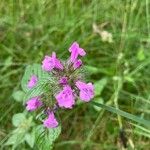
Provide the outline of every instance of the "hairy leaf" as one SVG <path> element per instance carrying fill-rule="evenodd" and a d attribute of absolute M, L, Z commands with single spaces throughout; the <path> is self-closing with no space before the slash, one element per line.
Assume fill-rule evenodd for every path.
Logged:
<path fill-rule="evenodd" d="M 48 129 L 44 128 L 41 124 L 40 126 L 36 127 L 35 131 L 36 145 L 38 148 L 39 149 L 46 149 L 51 150 L 53 148 L 53 144 L 60 134 L 61 132 L 61 126 L 56 127 L 58 128 L 52 128 Z"/>

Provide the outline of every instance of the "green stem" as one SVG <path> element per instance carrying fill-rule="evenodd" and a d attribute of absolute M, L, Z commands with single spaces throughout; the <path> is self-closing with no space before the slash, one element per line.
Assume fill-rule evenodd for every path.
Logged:
<path fill-rule="evenodd" d="M 146 18 L 147 22 L 147 27 L 148 33 L 148 37 L 150 37 L 150 27 L 149 18 L 150 20 L 149 15 L 149 5 L 148 0 L 146 0 L 146 16 L 147 20 Z"/>
<path fill-rule="evenodd" d="M 122 79 L 120 78 L 118 79 L 117 88 L 114 95 L 114 103 L 117 110 L 119 109 L 118 100 L 119 93 L 122 87 Z M 122 121 L 121 116 L 117 114 L 118 121 L 120 129 L 122 129 L 123 125 L 122 126 Z"/>
<path fill-rule="evenodd" d="M 82 146 L 82 150 L 86 149 L 86 147 L 89 142 L 91 138 L 94 134 L 97 128 L 98 124 L 99 124 L 102 117 L 105 112 L 105 109 L 104 109 L 100 111 L 96 120 L 93 126 L 92 127 L 92 128 L 87 136 L 86 140 L 85 141 Z M 111 105 L 112 103 L 111 99 L 105 104 L 107 105 Z"/>

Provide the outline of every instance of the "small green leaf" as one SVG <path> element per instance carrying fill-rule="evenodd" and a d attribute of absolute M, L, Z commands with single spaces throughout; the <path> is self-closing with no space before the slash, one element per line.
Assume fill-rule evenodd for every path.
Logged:
<path fill-rule="evenodd" d="M 137 54 L 137 57 L 139 61 L 143 61 L 145 58 L 144 49 L 143 48 L 139 50 Z"/>
<path fill-rule="evenodd" d="M 107 83 L 107 79 L 105 78 L 102 79 L 98 81 L 94 84 L 95 90 L 95 96 L 100 95 Z"/>
<path fill-rule="evenodd" d="M 32 134 L 26 133 L 25 138 L 25 140 L 30 147 L 33 148 L 35 140 L 35 136 Z"/>
<path fill-rule="evenodd" d="M 18 127 L 22 122 L 26 120 L 25 114 L 21 113 L 19 113 L 14 115 L 13 114 L 12 122 L 15 127 Z"/>
<path fill-rule="evenodd" d="M 20 91 L 15 91 L 12 96 L 13 96 L 14 99 L 19 102 L 23 101 L 23 99 L 25 95 L 25 93 L 24 92 L 19 90 Z"/>

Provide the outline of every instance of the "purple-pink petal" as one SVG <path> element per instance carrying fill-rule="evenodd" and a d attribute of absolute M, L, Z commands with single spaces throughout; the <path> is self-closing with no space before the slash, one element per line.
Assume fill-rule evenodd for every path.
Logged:
<path fill-rule="evenodd" d="M 28 100 L 26 104 L 27 104 L 26 108 L 28 111 L 32 111 L 42 106 L 42 102 L 40 101 L 40 97 L 36 96 L 38 97 L 34 97 Z"/>
<path fill-rule="evenodd" d="M 79 58 L 79 60 L 76 60 L 73 65 L 73 68 L 76 69 L 81 67 L 82 66 L 82 62 Z"/>
<path fill-rule="evenodd" d="M 36 75 L 32 75 L 27 85 L 29 89 L 30 88 L 33 88 L 35 85 L 36 87 L 36 85 L 38 81 L 38 77 Z"/>
<path fill-rule="evenodd" d="M 69 48 L 69 52 L 71 52 L 75 50 L 79 47 L 79 44 L 77 42 L 73 42 L 71 46 Z"/>
<path fill-rule="evenodd" d="M 76 84 L 76 85 L 80 91 L 79 93 L 80 99 L 86 102 L 90 101 L 94 96 L 94 87 L 92 83 L 89 83 L 87 84 L 81 81 L 77 81 Z"/>
<path fill-rule="evenodd" d="M 54 69 L 55 65 L 55 63 L 53 59 L 51 59 L 53 58 L 49 56 L 45 56 L 44 60 L 42 62 L 42 69 L 46 71 L 52 71 L 50 70 Z"/>
<path fill-rule="evenodd" d="M 78 43 L 76 42 L 75 42 L 70 46 L 69 51 L 70 53 L 71 51 L 71 56 L 70 61 L 74 63 L 76 60 L 78 56 L 78 55 L 82 56 L 86 55 L 86 51 L 85 53 L 84 49 L 80 48 Z"/>
<path fill-rule="evenodd" d="M 85 49 L 79 48 L 78 51 L 80 56 L 85 56 L 86 54 L 87 53 L 83 50 Z"/>
<path fill-rule="evenodd" d="M 43 125 L 47 128 L 56 128 L 58 126 L 58 122 L 55 117 L 53 112 L 50 112 L 47 119 L 45 121 L 44 119 Z"/>
<path fill-rule="evenodd" d="M 81 81 L 77 81 L 76 84 L 77 88 L 78 87 L 81 91 L 82 89 L 88 87 L 85 85 L 87 84 Z"/>
<path fill-rule="evenodd" d="M 70 108 L 71 109 L 75 103 L 74 94 L 73 96 L 73 91 L 70 86 L 66 85 L 68 86 L 63 87 L 63 90 L 58 93 L 55 97 L 59 106 L 59 107 Z"/>
<path fill-rule="evenodd" d="M 60 84 L 65 85 L 68 83 L 68 78 L 66 77 L 61 77 L 59 81 Z"/>
<path fill-rule="evenodd" d="M 46 71 L 50 71 L 55 68 L 62 70 L 63 70 L 63 66 L 60 61 L 61 60 L 57 59 L 56 54 L 57 53 L 53 52 L 51 57 L 49 56 L 45 56 L 44 60 L 42 62 L 42 69 Z"/>
<path fill-rule="evenodd" d="M 55 68 L 62 70 L 63 70 L 63 66 L 60 61 L 60 60 L 56 58 L 55 61 Z"/>

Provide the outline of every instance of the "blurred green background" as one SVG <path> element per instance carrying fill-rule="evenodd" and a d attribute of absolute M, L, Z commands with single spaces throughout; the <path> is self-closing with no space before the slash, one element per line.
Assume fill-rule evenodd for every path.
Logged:
<path fill-rule="evenodd" d="M 150 0 L 0 0 L 0 92 L 0 137 L 2 148 L 5 141 L 9 136 L 9 132 L 14 128 L 11 121 L 13 114 L 24 111 L 24 106 L 15 100 L 14 93 L 21 89 L 20 84 L 25 68 L 28 64 L 41 63 L 45 54 L 50 54 L 55 50 L 59 58 L 64 59 L 69 58 L 68 48 L 72 42 L 76 41 L 86 50 L 87 55 L 83 60 L 87 68 L 87 76 L 88 80 L 94 82 L 98 88 L 97 94 L 94 100 L 106 104 L 110 104 L 116 108 L 114 97 L 117 98 L 118 104 L 120 109 L 150 120 Z M 87 149 L 92 150 L 110 150 L 123 149 L 123 145 L 119 136 L 119 128 L 117 116 L 106 111 L 94 107 L 89 104 L 76 106 L 74 110 L 66 111 L 62 111 L 62 132 L 59 138 L 55 143 L 54 149 L 58 150 L 62 149 L 67 150 L 79 150 L 83 148 L 83 142 L 88 140 L 88 145 Z M 123 125 L 128 138 L 128 149 L 147 150 L 150 148 L 149 137 L 150 139 L 150 131 L 141 129 L 141 126 L 133 124 L 128 120 L 122 118 Z M 27 145 L 23 145 L 21 149 L 31 149 Z"/>

